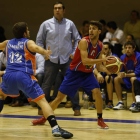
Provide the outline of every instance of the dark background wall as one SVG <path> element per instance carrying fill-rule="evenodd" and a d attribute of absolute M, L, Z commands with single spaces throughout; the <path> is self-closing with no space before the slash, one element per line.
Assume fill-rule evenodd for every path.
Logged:
<path fill-rule="evenodd" d="M 79 29 L 82 25 L 83 20 L 97 20 L 104 19 L 108 22 L 114 20 L 121 29 L 123 29 L 124 25 L 125 22 L 129 20 L 130 14 L 133 9 L 134 9 L 140 12 L 140 0 L 89 0 L 60 0 L 65 3 L 66 9 L 65 17 L 73 21 L 77 27 Z M 3 26 L 5 30 L 5 34 L 7 39 L 9 39 L 13 38 L 12 31 L 12 27 L 16 22 L 23 21 L 27 22 L 31 33 L 31 38 L 35 41 L 38 30 L 41 23 L 46 20 L 53 17 L 53 4 L 58 0 L 6 0 L 0 0 L 0 26 Z"/>

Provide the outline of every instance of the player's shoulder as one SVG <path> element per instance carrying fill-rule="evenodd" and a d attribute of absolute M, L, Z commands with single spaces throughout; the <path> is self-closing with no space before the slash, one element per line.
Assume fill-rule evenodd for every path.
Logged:
<path fill-rule="evenodd" d="M 126 54 L 124 54 L 120 56 L 120 59 L 123 60 L 126 56 Z"/>
<path fill-rule="evenodd" d="M 138 57 L 140 60 L 140 53 L 136 51 L 134 52 L 137 59 Z"/>
<path fill-rule="evenodd" d="M 97 43 L 101 49 L 102 47 L 103 49 L 103 44 L 99 39 Z"/>

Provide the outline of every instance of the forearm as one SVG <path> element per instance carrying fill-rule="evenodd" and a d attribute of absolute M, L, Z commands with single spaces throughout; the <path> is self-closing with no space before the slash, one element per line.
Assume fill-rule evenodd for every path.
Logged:
<path fill-rule="evenodd" d="M 135 77 L 136 76 L 135 73 L 125 73 L 125 77 Z"/>
<path fill-rule="evenodd" d="M 84 58 L 82 61 L 83 65 L 92 65 L 101 63 L 107 60 L 103 59 L 96 59 Z"/>
<path fill-rule="evenodd" d="M 98 71 L 103 72 L 107 72 L 107 70 L 105 66 L 101 64 L 97 64 L 96 67 Z"/>

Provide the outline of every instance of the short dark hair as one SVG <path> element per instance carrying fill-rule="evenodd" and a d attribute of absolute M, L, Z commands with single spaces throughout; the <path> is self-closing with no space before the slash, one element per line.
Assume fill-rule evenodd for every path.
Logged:
<path fill-rule="evenodd" d="M 139 17 L 139 12 L 135 10 L 134 9 L 131 13 L 131 15 L 133 11 L 134 12 L 138 15 L 136 16 Z"/>
<path fill-rule="evenodd" d="M 18 39 L 21 38 L 23 38 L 24 33 L 27 33 L 27 27 L 28 27 L 27 23 L 23 22 L 19 22 L 14 25 L 12 30 L 13 30 L 14 37 Z"/>
<path fill-rule="evenodd" d="M 134 36 L 132 34 L 128 34 L 127 36 L 131 36 L 132 40 L 134 40 Z"/>
<path fill-rule="evenodd" d="M 93 21 L 93 20 L 89 22 L 90 25 L 94 25 L 98 27 L 98 30 L 102 30 L 102 24 L 98 21 Z"/>
<path fill-rule="evenodd" d="M 100 21 L 98 21 L 104 25 L 106 25 L 106 21 L 102 19 Z"/>
<path fill-rule="evenodd" d="M 83 26 L 86 26 L 84 25 L 89 24 L 89 21 L 85 20 L 84 22 L 83 20 Z"/>
<path fill-rule="evenodd" d="M 62 2 L 58 1 L 59 2 L 55 2 L 53 6 L 53 9 L 55 5 L 58 4 L 62 4 L 63 9 L 65 9 L 65 6 Z"/>
<path fill-rule="evenodd" d="M 132 49 L 136 48 L 136 44 L 134 42 L 130 41 L 129 41 L 125 43 L 124 46 L 125 47 L 126 45 L 130 45 L 134 48 Z"/>
<path fill-rule="evenodd" d="M 112 52 L 113 47 L 110 42 L 103 42 L 103 45 L 108 45 L 109 49 L 111 49 Z"/>
<path fill-rule="evenodd" d="M 112 21 L 111 21 L 107 23 L 107 27 L 111 28 L 115 30 L 117 29 L 117 25 L 116 22 Z"/>

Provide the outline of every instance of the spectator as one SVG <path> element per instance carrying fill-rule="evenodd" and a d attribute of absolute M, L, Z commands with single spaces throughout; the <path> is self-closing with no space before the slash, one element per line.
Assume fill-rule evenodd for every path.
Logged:
<path fill-rule="evenodd" d="M 124 32 L 126 36 L 130 34 L 134 36 L 134 40 L 137 45 L 138 45 L 138 49 L 140 50 L 140 23 L 139 16 L 139 12 L 135 10 L 134 9 L 131 13 L 130 21 L 126 22 L 124 26 Z"/>
<path fill-rule="evenodd" d="M 84 22 L 83 20 L 83 26 L 79 31 L 80 37 L 82 38 L 89 35 L 89 21 L 85 20 Z"/>
<path fill-rule="evenodd" d="M 106 40 L 110 41 L 110 42 L 113 46 L 113 48 L 112 53 L 113 53 L 119 56 L 121 55 L 122 46 L 125 42 L 125 37 L 123 31 L 118 28 L 116 22 L 112 21 L 111 21 L 107 23 L 107 27 L 108 33 L 107 31 L 106 38 L 102 41 L 104 42 L 108 41 Z"/>
<path fill-rule="evenodd" d="M 102 31 L 100 35 L 99 36 L 99 40 L 102 41 L 103 41 L 103 40 L 106 36 L 107 31 L 106 26 L 106 21 L 102 19 L 99 21 L 102 25 Z"/>
<path fill-rule="evenodd" d="M 128 36 L 127 34 L 126 41 L 127 42 L 129 41 L 134 42 L 134 36 L 130 34 Z M 124 44 L 122 47 L 122 54 L 125 54 Z M 136 45 L 135 51 L 138 51 L 139 52 L 138 46 Z"/>
<path fill-rule="evenodd" d="M 53 84 L 56 79 L 56 78 L 59 71 L 60 69 L 64 77 L 66 71 L 68 68 L 73 58 L 75 51 L 76 48 L 80 39 L 79 33 L 78 32 L 74 24 L 71 20 L 64 18 L 65 8 L 64 4 L 61 2 L 56 2 L 54 5 L 54 17 L 48 20 L 44 21 L 41 25 L 37 35 L 36 42 L 37 45 L 44 47 L 44 41 L 46 41 L 46 50 L 49 45 L 52 52 L 52 55 L 50 56 L 50 60 L 45 61 L 45 65 L 44 78 L 42 86 L 42 88 L 45 94 L 45 96 L 48 102 L 50 102 L 50 91 Z M 74 47 L 72 47 L 72 40 L 74 40 Z"/>
<path fill-rule="evenodd" d="M 136 104 L 135 103 L 135 99 L 133 83 L 136 78 L 140 75 L 140 53 L 136 52 L 135 49 L 135 43 L 133 42 L 126 42 L 124 45 L 126 54 L 122 55 L 120 58 L 124 64 L 123 68 L 122 68 L 121 72 L 118 73 L 114 80 L 116 95 L 117 93 L 118 101 L 119 101 L 117 105 L 112 109 L 117 110 L 124 109 L 124 104 L 122 100 L 122 84 L 124 88 L 129 89 L 132 87 L 132 92 L 133 102 L 129 109 L 129 110 L 134 109 Z"/>

